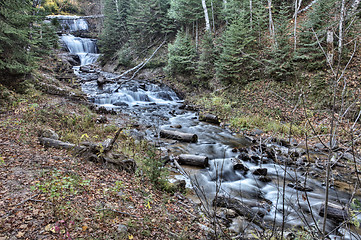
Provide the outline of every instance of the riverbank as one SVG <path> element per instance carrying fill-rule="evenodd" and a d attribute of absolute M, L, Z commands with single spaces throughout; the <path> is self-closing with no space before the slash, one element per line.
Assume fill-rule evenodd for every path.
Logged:
<path fill-rule="evenodd" d="M 61 61 L 43 61 L 46 68 L 38 73 L 32 84 L 45 92 L 30 88 L 27 94 L 17 94 L 9 92 L 12 100 L 3 105 L 0 124 L 0 193 L 1 239 L 76 239 L 80 238 L 145 239 L 163 239 L 186 238 L 199 239 L 204 237 L 203 229 L 207 223 L 195 209 L 192 203 L 175 190 L 168 193 L 157 189 L 148 179 L 139 161 L 138 171 L 133 174 L 112 169 L 100 163 L 89 162 L 74 155 L 69 151 L 42 147 L 37 140 L 39 132 L 47 131 L 58 135 L 59 139 L 77 144 L 82 141 L 101 142 L 114 135 L 119 128 L 132 126 L 134 122 L 125 115 L 97 114 L 89 109 L 75 81 L 67 80 L 57 80 L 53 71 L 57 67 L 50 65 Z M 140 147 L 129 137 L 124 134 L 118 144 L 126 156 L 136 153 L 139 160 L 149 157 L 146 146 Z"/>

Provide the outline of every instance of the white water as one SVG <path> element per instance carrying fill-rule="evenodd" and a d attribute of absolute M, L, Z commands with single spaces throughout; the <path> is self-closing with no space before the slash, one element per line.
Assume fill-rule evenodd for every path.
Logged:
<path fill-rule="evenodd" d="M 93 63 L 97 60 L 99 56 L 96 44 L 96 40 L 85 38 L 76 37 L 72 35 L 68 34 L 66 35 L 61 36 L 61 39 L 67 47 L 68 51 L 79 56 L 81 63 L 81 65 L 87 65 Z"/>
<path fill-rule="evenodd" d="M 67 49 L 70 53 L 78 55 L 81 63 L 80 64 L 81 66 L 91 64 L 97 61 L 98 57 L 99 57 L 98 50 L 95 39 L 76 37 L 71 34 L 80 31 L 88 31 L 89 27 L 86 20 L 77 16 L 71 16 L 58 15 L 54 16 L 48 16 L 48 18 L 57 18 L 62 28 L 63 32 L 68 32 L 68 34 L 64 34 L 60 37 L 62 42 L 63 42 Z"/>

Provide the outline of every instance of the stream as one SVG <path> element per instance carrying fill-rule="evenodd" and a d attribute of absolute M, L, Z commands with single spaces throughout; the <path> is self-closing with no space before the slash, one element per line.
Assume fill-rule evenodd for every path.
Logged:
<path fill-rule="evenodd" d="M 209 160 L 209 167 L 203 169 L 184 166 L 192 181 L 186 178 L 188 187 L 192 187 L 191 182 L 199 187 L 193 187 L 198 193 L 206 198 L 205 205 L 210 204 L 217 194 L 240 201 L 266 222 L 280 227 L 284 221 L 286 228 L 311 227 L 317 224 L 321 230 L 323 219 L 319 214 L 319 210 L 324 201 L 325 188 L 323 182 L 309 174 L 305 174 L 307 164 L 301 164 L 297 166 L 290 166 L 279 164 L 266 156 L 262 149 L 271 149 L 280 159 L 289 156 L 291 152 L 298 152 L 300 160 L 305 153 L 297 146 L 287 147 L 277 143 L 269 142 L 263 143 L 261 147 L 255 146 L 247 139 L 215 124 L 199 121 L 199 117 L 197 112 L 180 109 L 184 102 L 174 91 L 165 85 L 155 82 L 135 79 L 121 78 L 117 74 L 105 72 L 89 67 L 86 72 L 79 66 L 73 68 L 82 82 L 82 89 L 88 96 L 89 100 L 95 104 L 126 113 L 135 118 L 148 129 L 140 134 L 146 139 L 155 142 L 160 146 L 169 150 L 173 155 L 188 154 L 207 156 Z M 86 20 L 73 16 L 68 16 L 60 21 L 63 30 L 68 31 L 59 37 L 70 53 L 78 55 L 82 66 L 94 63 L 99 56 L 98 50 L 95 39 L 80 38 L 71 34 L 75 31 L 88 31 Z M 160 130 L 175 130 L 179 131 L 187 133 L 197 134 L 199 140 L 195 143 L 185 143 L 173 140 L 159 138 Z M 326 228 L 331 239 L 360 239 L 357 234 L 348 231 L 345 226 L 335 229 L 339 225 L 334 221 L 328 220 Z M 330 188 L 329 202 L 341 206 L 345 206 L 349 204 L 351 196 L 347 193 Z M 244 224 L 250 224 L 246 218 L 236 217 L 230 224 L 230 228 L 236 232 L 242 232 Z M 99 85 L 97 80 L 100 76 L 108 80 L 120 78 L 116 81 L 112 81 Z M 243 164 L 243 170 L 234 168 L 234 159 L 238 159 Z M 307 190 L 294 187 L 306 183 Z M 255 174 L 259 169 L 266 169 L 267 173 Z M 175 179 L 186 179 L 181 175 L 175 175 Z M 312 169 L 314 173 L 323 169 Z M 260 227 L 251 224 L 256 230 Z M 320 159 L 328 157 L 320 155 Z M 249 150 L 239 150 L 245 148 Z"/>

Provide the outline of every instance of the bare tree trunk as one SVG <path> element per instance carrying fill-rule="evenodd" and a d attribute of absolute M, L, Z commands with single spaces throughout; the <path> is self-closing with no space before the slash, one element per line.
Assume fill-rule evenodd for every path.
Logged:
<path fill-rule="evenodd" d="M 297 45 L 297 22 L 298 12 L 300 8 L 302 1 L 303 0 L 295 0 L 295 6 L 294 23 L 294 51 L 296 51 Z"/>
<path fill-rule="evenodd" d="M 214 13 L 213 0 L 211 0 L 211 4 L 212 14 L 212 18 L 213 28 L 213 32 L 215 32 L 215 22 Z"/>
<path fill-rule="evenodd" d="M 198 52 L 198 41 L 199 37 L 198 26 L 198 20 L 196 20 L 196 49 Z"/>
<path fill-rule="evenodd" d="M 118 0 L 114 0 L 114 1 L 116 8 L 117 14 L 119 14 L 119 9 Z"/>
<path fill-rule="evenodd" d="M 253 4 L 252 0 L 250 0 L 249 5 L 250 3 L 250 26 L 252 30 L 253 28 Z"/>
<path fill-rule="evenodd" d="M 343 42 L 343 29 L 345 14 L 345 0 L 342 0 L 341 5 L 340 19 L 339 26 L 339 35 L 338 48 L 339 56 L 340 58 L 342 54 Z"/>
<path fill-rule="evenodd" d="M 329 64 L 329 65 L 333 65 L 334 51 L 334 45 L 333 40 L 334 42 L 333 33 L 332 29 L 328 29 L 327 32 L 327 60 Z"/>
<path fill-rule="evenodd" d="M 202 4 L 204 12 L 204 14 L 206 25 L 206 31 L 210 31 L 211 30 L 210 25 L 210 23 L 208 13 L 206 2 L 205 0 L 202 0 Z"/>
<path fill-rule="evenodd" d="M 269 28 L 270 36 L 272 40 L 274 47 L 276 44 L 275 33 L 275 29 L 273 20 L 272 15 L 272 0 L 268 0 L 268 4 L 269 18 Z"/>

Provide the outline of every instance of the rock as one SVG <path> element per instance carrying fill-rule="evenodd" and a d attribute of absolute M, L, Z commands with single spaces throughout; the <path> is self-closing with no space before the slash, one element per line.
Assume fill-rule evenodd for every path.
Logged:
<path fill-rule="evenodd" d="M 251 158 L 249 156 L 246 152 L 240 152 L 240 153 L 237 157 L 237 158 L 242 160 L 245 161 L 251 161 Z"/>
<path fill-rule="evenodd" d="M 113 105 L 118 106 L 130 107 L 129 106 L 127 103 L 123 102 L 116 102 L 114 103 L 113 104 Z"/>
<path fill-rule="evenodd" d="M 255 129 L 254 131 L 249 134 L 252 136 L 257 136 L 263 134 L 261 133 L 265 133 L 263 131 L 259 129 Z"/>
<path fill-rule="evenodd" d="M 255 169 L 252 173 L 254 174 L 252 175 L 257 175 L 266 176 L 268 171 L 267 168 L 257 168 L 259 169 Z"/>
<path fill-rule="evenodd" d="M 99 124 L 103 124 L 108 122 L 108 120 L 105 116 L 101 115 L 96 119 L 96 123 Z"/>
<path fill-rule="evenodd" d="M 327 151 L 330 147 L 330 146 L 329 142 L 324 142 L 324 144 L 320 143 L 316 143 L 314 146 L 315 149 L 321 151 Z M 339 142 L 335 141 L 331 144 L 331 149 L 334 150 L 338 149 L 339 145 L 338 147 L 338 143 Z"/>
<path fill-rule="evenodd" d="M 313 189 L 309 187 L 305 186 L 300 185 L 302 184 L 296 183 L 297 184 L 293 183 L 289 183 L 288 185 L 287 183 L 287 186 L 295 189 L 295 190 L 309 192 L 313 191 Z"/>
<path fill-rule="evenodd" d="M 184 192 L 186 187 L 186 181 L 184 180 L 178 180 L 173 183 L 174 185 L 175 190 L 180 192 Z"/>
<path fill-rule="evenodd" d="M 50 129 L 43 129 L 39 131 L 38 136 L 41 137 L 57 140 L 59 140 L 59 136 L 54 130 Z"/>
<path fill-rule="evenodd" d="M 182 128 L 182 126 L 178 124 L 179 125 L 173 125 L 169 127 L 174 128 L 178 129 Z"/>
<path fill-rule="evenodd" d="M 117 227 L 117 231 L 120 233 L 127 233 L 128 229 L 128 227 L 127 226 L 123 224 L 119 224 Z"/>
<path fill-rule="evenodd" d="M 244 138 L 252 143 L 256 143 L 258 141 L 256 139 L 250 136 L 246 136 L 245 134 Z"/>
<path fill-rule="evenodd" d="M 238 170 L 246 172 L 250 169 L 246 167 L 242 160 L 238 159 L 232 159 L 233 167 L 234 170 Z"/>
<path fill-rule="evenodd" d="M 266 176 L 261 176 L 257 179 L 260 181 L 266 183 L 273 181 L 272 180 L 270 177 Z"/>

